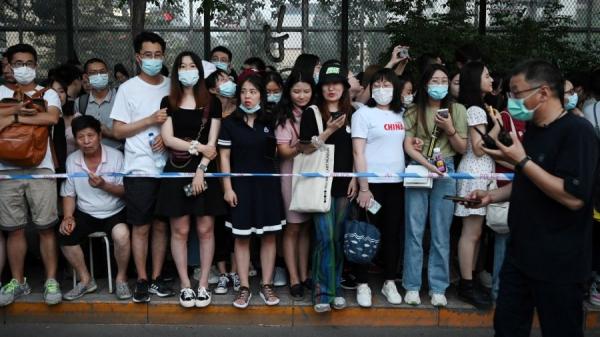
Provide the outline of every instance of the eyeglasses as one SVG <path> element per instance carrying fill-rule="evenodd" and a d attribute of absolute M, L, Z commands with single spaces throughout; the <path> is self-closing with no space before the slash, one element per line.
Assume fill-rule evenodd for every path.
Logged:
<path fill-rule="evenodd" d="M 90 76 L 97 75 L 103 75 L 108 74 L 108 71 L 104 70 L 92 70 L 88 72 L 89 77 Z"/>
<path fill-rule="evenodd" d="M 539 86 L 533 87 L 528 89 L 520 90 L 522 91 L 513 92 L 509 92 L 507 96 L 510 98 L 517 98 L 520 94 L 534 90 L 536 90 L 542 87 L 541 85 Z"/>
<path fill-rule="evenodd" d="M 153 52 L 146 52 L 141 54 L 142 58 L 147 59 L 162 59 L 163 57 L 163 53 L 161 52 L 151 53 Z"/>
<path fill-rule="evenodd" d="M 36 67 L 35 66 L 36 63 L 34 61 L 30 61 L 24 62 L 18 61 L 13 63 L 12 62 L 12 67 L 15 68 L 20 68 L 26 66 L 30 68 Z"/>

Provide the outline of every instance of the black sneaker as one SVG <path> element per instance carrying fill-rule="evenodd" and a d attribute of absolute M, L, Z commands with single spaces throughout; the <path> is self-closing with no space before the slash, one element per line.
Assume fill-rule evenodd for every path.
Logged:
<path fill-rule="evenodd" d="M 147 280 L 142 279 L 137 281 L 135 287 L 133 297 L 133 302 L 136 303 L 146 303 L 150 301 L 149 285 Z"/>
<path fill-rule="evenodd" d="M 349 273 L 342 275 L 342 280 L 340 286 L 344 289 L 349 290 L 353 290 L 357 289 L 358 285 L 356 282 L 356 277 L 353 275 Z"/>
<path fill-rule="evenodd" d="M 300 283 L 298 284 L 297 284 L 290 286 L 290 294 L 294 300 L 300 300 L 304 298 L 304 286 Z"/>
<path fill-rule="evenodd" d="M 149 292 L 156 295 L 160 297 L 170 297 L 175 295 L 174 291 L 173 291 L 161 277 L 160 277 L 155 280 L 153 280 L 151 286 L 150 284 Z"/>

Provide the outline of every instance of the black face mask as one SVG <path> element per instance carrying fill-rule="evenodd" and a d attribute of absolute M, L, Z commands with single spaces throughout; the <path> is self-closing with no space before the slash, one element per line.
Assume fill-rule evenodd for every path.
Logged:
<path fill-rule="evenodd" d="M 70 116 L 74 115 L 75 111 L 74 110 L 74 103 L 76 102 L 68 100 L 62 107 L 62 111 L 64 116 Z"/>

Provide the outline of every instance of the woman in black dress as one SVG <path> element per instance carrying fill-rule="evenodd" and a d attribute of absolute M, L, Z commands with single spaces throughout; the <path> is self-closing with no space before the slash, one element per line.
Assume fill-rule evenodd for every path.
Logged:
<path fill-rule="evenodd" d="M 282 230 L 284 223 L 280 186 L 280 179 L 276 177 L 235 177 L 223 179 L 224 198 L 231 208 L 229 221 L 225 223 L 235 236 L 234 253 L 241 282 L 241 287 L 233 303 L 235 307 L 246 308 L 251 298 L 248 278 L 250 259 L 250 238 L 252 234 L 261 235 L 261 247 L 262 285 L 260 294 L 266 305 L 275 305 L 280 302 L 273 288 L 272 281 L 276 252 L 276 233 Z M 274 133 L 271 121 L 265 120 L 265 115 L 261 107 L 266 103 L 266 92 L 262 78 L 253 75 L 246 78 L 239 84 L 238 97 L 239 107 L 223 121 L 219 138 L 221 172 L 226 173 L 276 173 L 274 158 L 276 149 Z"/>
<path fill-rule="evenodd" d="M 170 178 L 162 180 L 157 205 L 157 213 L 170 218 L 171 230 L 171 249 L 181 282 L 180 303 L 183 307 L 205 307 L 211 303 L 211 294 L 208 287 L 208 279 L 214 253 L 214 217 L 225 213 L 225 206 L 222 199 L 222 187 L 217 179 L 204 179 L 205 172 L 217 172 L 216 164 L 212 161 L 216 156 L 216 143 L 220 126 L 221 110 L 210 104 L 210 96 L 205 86 L 201 59 L 192 52 L 182 52 L 175 60 L 172 73 L 170 95 L 164 98 L 161 104 L 161 108 L 167 107 L 168 120 L 162 125 L 161 132 L 164 142 L 169 151 L 169 160 L 163 172 L 195 172 L 194 178 Z M 190 226 L 195 223 L 200 244 L 201 272 L 197 294 L 193 291 L 187 269 L 187 243 Z"/>

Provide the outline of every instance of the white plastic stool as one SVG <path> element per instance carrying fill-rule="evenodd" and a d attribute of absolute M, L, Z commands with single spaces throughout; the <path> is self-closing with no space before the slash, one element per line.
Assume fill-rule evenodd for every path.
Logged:
<path fill-rule="evenodd" d="M 90 273 L 93 280 L 94 278 L 94 271 L 93 252 L 92 239 L 97 238 L 102 238 L 105 244 L 108 275 L 109 293 L 113 293 L 112 276 L 112 272 L 110 254 L 110 245 L 109 240 L 105 232 L 95 232 L 88 235 L 89 241 L 89 247 Z M 75 287 L 77 283 L 76 276 L 76 272 L 77 271 L 73 270 L 73 287 Z"/>

